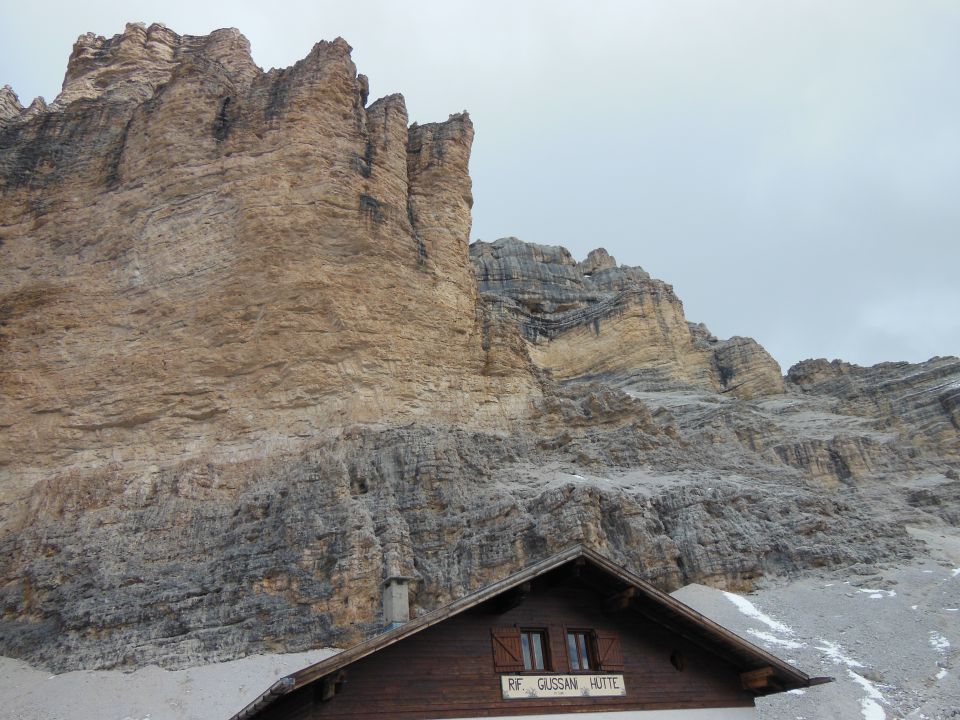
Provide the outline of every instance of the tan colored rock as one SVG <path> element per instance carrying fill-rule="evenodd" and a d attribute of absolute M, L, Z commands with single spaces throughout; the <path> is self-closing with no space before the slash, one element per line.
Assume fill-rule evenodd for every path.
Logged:
<path fill-rule="evenodd" d="M 179 37 L 163 27 L 133 25 L 112 40 L 85 36 L 77 43 L 57 106 L 40 119 L 15 125 L 16 141 L 0 162 L 4 236 L 0 299 L 3 318 L 0 416 L 8 427 L 0 439 L 0 468 L 23 490 L 51 471 L 94 471 L 116 463 L 133 475 L 192 457 L 262 456 L 354 422 L 401 422 L 401 418 L 488 425 L 522 414 L 536 387 L 526 367 L 489 376 L 472 272 L 466 260 L 472 198 L 467 167 L 474 128 L 465 114 L 408 130 L 403 98 L 396 94 L 365 107 L 366 80 L 356 73 L 346 41 L 321 42 L 294 67 L 264 74 L 252 65 L 247 42 L 235 31 L 218 31 L 205 38 Z M 98 97 L 102 110 L 92 114 L 89 99 Z"/>
<path fill-rule="evenodd" d="M 780 366 L 766 351 L 761 345 L 751 338 L 736 336 L 727 340 L 710 344 L 713 355 L 713 363 L 717 373 L 721 391 L 745 399 L 783 393 L 785 388 Z"/>
<path fill-rule="evenodd" d="M 587 258 L 578 264 L 578 269 L 581 274 L 590 276 L 599 271 L 617 268 L 615 259 L 603 248 L 598 248 L 589 252 Z"/>
<path fill-rule="evenodd" d="M 713 387 L 709 353 L 698 351 L 689 332 L 681 304 L 670 286 L 653 280 L 635 294 L 613 308 L 608 317 L 599 317 L 578 325 L 550 340 L 536 343 L 530 348 L 531 356 L 538 365 L 550 371 L 556 380 L 598 375 L 615 375 L 632 377 L 646 386 L 668 387 L 686 385 Z"/>
<path fill-rule="evenodd" d="M 894 454 L 889 447 L 863 438 L 838 435 L 828 441 L 806 438 L 798 441 L 786 442 L 774 448 L 776 455 L 787 465 L 803 469 L 814 482 L 823 486 L 834 488 L 859 482 L 891 459 Z"/>
<path fill-rule="evenodd" d="M 512 318 L 528 342 L 530 359 L 557 380 L 601 379 L 644 390 L 689 387 L 724 392 L 743 399 L 785 392 L 779 364 L 757 343 L 746 337 L 720 341 L 703 326 L 687 323 L 682 304 L 670 285 L 651 278 L 642 268 L 620 267 L 604 248 L 592 251 L 585 260 L 577 264 L 565 248 L 527 244 L 515 238 L 503 238 L 492 243 L 478 242 L 471 246 L 471 255 L 480 292 L 491 313 Z"/>

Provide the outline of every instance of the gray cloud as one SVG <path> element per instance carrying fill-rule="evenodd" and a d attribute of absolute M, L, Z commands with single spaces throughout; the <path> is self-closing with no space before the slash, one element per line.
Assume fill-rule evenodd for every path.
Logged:
<path fill-rule="evenodd" d="M 373 95 L 403 91 L 413 120 L 426 122 L 469 108 L 477 129 L 472 168 L 476 201 L 474 236 L 486 239 L 512 234 L 531 241 L 565 245 L 577 256 L 603 245 L 623 263 L 639 265 L 675 285 L 691 320 L 706 322 L 716 334 L 756 336 L 785 367 L 804 357 L 839 357 L 863 364 L 960 353 L 960 297 L 955 276 L 960 263 L 960 86 L 954 78 L 960 63 L 960 5 L 950 0 L 810 0 L 806 2 L 655 0 L 647 2 L 494 2 L 483 3 L 421 2 L 238 2 L 215 8 L 191 2 L 95 2 L 8 9 L 0 33 L 0 83 L 10 82 L 27 103 L 34 94 L 56 95 L 72 42 L 81 33 L 115 34 L 130 20 L 162 21 L 180 33 L 201 34 L 217 27 L 237 26 L 250 38 L 255 60 L 264 67 L 285 66 L 304 56 L 315 41 L 342 35 L 355 47 L 354 60 L 371 81 Z"/>

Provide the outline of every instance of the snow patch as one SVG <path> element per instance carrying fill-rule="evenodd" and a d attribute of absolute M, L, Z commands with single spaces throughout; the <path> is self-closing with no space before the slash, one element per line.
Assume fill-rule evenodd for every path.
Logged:
<path fill-rule="evenodd" d="M 786 639 L 782 639 L 770 633 L 751 628 L 746 631 L 746 633 L 768 644 L 790 649 L 800 649 L 806 647 L 805 643 L 798 642 Z"/>
<path fill-rule="evenodd" d="M 869 698 L 863 698 L 861 701 L 861 712 L 865 720 L 886 720 L 886 715 L 881 706 L 875 701 Z"/>
<path fill-rule="evenodd" d="M 952 569 L 951 574 L 952 577 L 957 577 L 960 573 L 960 568 L 954 568 L 956 569 Z"/>
<path fill-rule="evenodd" d="M 942 669 L 937 673 L 936 678 L 937 680 L 941 680 L 947 676 L 948 675 L 948 671 L 946 669 Z"/>
<path fill-rule="evenodd" d="M 795 634 L 793 629 L 785 624 L 778 621 L 761 612 L 754 604 L 745 598 L 730 592 L 723 592 L 724 596 L 731 602 L 745 615 L 758 621 L 763 623 L 776 632 L 789 635 Z"/>
<path fill-rule="evenodd" d="M 885 702 L 885 698 L 882 694 L 871 681 L 859 674 L 849 669 L 846 671 L 852 680 L 863 688 L 869 698 L 879 702 Z"/>
<path fill-rule="evenodd" d="M 886 715 L 880 704 L 886 701 L 884 697 L 872 682 L 852 670 L 848 668 L 847 671 L 849 677 L 865 691 L 867 697 L 861 698 L 861 712 L 865 720 L 886 720 Z"/>
<path fill-rule="evenodd" d="M 798 688 L 787 691 L 787 694 L 797 695 L 801 695 L 805 694 L 805 690 L 803 689 Z"/>
<path fill-rule="evenodd" d="M 884 597 L 895 597 L 897 592 L 889 590 L 861 588 L 858 590 L 862 593 L 868 593 L 871 599 L 880 599 Z"/>
<path fill-rule="evenodd" d="M 822 645 L 815 646 L 836 664 L 844 666 L 848 668 L 860 667 L 864 667 L 864 665 L 846 654 L 842 647 L 838 644 L 825 640 L 821 639 Z"/>
<path fill-rule="evenodd" d="M 947 651 L 951 645 L 948 639 L 941 634 L 935 631 L 930 631 L 929 636 L 929 642 L 933 648 L 942 653 Z"/>

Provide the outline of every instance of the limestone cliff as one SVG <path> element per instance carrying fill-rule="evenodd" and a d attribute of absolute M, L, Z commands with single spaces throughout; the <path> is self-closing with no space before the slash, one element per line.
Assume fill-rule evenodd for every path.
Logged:
<path fill-rule="evenodd" d="M 879 426 L 901 433 L 912 447 L 927 449 L 954 459 L 960 457 L 960 445 L 957 441 L 960 423 L 960 361 L 955 357 L 932 358 L 925 364 L 886 363 L 866 368 L 839 361 L 807 360 L 789 369 L 788 381 L 806 394 L 836 399 L 838 407 L 855 414 L 876 418 Z"/>
<path fill-rule="evenodd" d="M 145 478 L 170 461 L 199 456 L 258 456 L 353 422 L 414 420 L 423 417 L 490 426 L 519 415 L 535 385 L 525 369 L 491 378 L 480 372 L 485 361 L 472 272 L 465 261 L 472 203 L 467 165 L 474 128 L 465 113 L 438 124 L 409 127 L 402 96 L 392 95 L 366 106 L 367 82 L 355 69 L 345 41 L 323 42 L 294 67 L 264 74 L 253 65 L 246 40 L 234 30 L 218 31 L 205 38 L 180 37 L 160 26 L 132 26 L 112 40 L 83 36 L 73 50 L 62 93 L 46 113 L 4 126 L 0 140 L 0 226 L 3 230 L 0 312 L 3 319 L 0 415 L 6 427 L 0 454 L 25 487 L 52 472 L 116 465 Z"/>
<path fill-rule="evenodd" d="M 474 129 L 465 112 L 438 123 L 411 126 L 399 94 L 372 101 L 344 41 L 322 42 L 293 67 L 263 73 L 251 60 L 247 41 L 234 29 L 191 38 L 157 25 L 131 25 L 117 37 L 81 36 L 70 58 L 61 95 L 25 107 L 8 87 L 0 95 L 0 651 L 58 668 L 187 664 L 259 651 L 341 645 L 378 630 L 379 583 L 394 573 L 417 578 L 416 611 L 426 611 L 576 541 L 595 547 L 667 589 L 693 580 L 746 589 L 759 577 L 818 566 L 877 562 L 918 551 L 904 524 L 956 523 L 959 363 L 955 358 L 864 368 L 823 361 L 802 362 L 783 378 L 774 360 L 749 337 L 720 340 L 687 319 L 672 287 L 597 250 L 578 263 L 564 250 L 507 239 L 468 247 L 472 198 L 468 163 Z"/>
<path fill-rule="evenodd" d="M 525 244 L 514 238 L 505 238 L 492 243 L 476 242 L 470 249 L 481 296 L 493 312 L 512 318 L 530 344 L 529 351 L 533 361 L 559 381 L 590 378 L 653 389 L 689 387 L 729 392 L 742 399 L 785 391 L 779 365 L 756 342 L 746 337 L 720 342 L 701 325 L 689 326 L 684 316 L 682 304 L 668 284 L 651 278 L 642 268 L 620 267 L 602 247 L 578 264 L 564 248 Z"/>

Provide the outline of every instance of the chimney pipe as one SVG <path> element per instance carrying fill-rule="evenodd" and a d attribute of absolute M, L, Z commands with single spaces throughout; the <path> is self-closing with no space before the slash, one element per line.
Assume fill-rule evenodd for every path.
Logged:
<path fill-rule="evenodd" d="M 401 576 L 391 576 L 384 581 L 382 595 L 384 623 L 388 631 L 409 621 L 410 617 L 409 583 L 416 578 Z"/>

